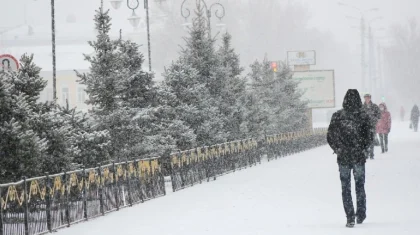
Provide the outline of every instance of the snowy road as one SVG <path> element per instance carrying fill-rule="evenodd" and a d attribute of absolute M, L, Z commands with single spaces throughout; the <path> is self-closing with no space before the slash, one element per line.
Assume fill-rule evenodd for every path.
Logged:
<path fill-rule="evenodd" d="M 346 221 L 341 200 L 341 189 L 336 161 L 330 149 L 326 146 L 307 152 L 268 163 L 218 178 L 215 182 L 205 183 L 129 208 L 83 223 L 74 225 L 70 228 L 61 230 L 56 234 L 63 235 L 87 234 L 92 235 L 136 235 L 140 234 L 173 235 L 199 235 L 203 234 L 220 235 L 251 235 L 268 234 L 331 235 L 346 234 L 371 235 L 375 234 L 386 235 L 420 234 L 420 133 L 413 133 L 408 128 L 408 123 L 396 123 L 390 137 L 390 153 L 383 155 L 376 149 L 376 160 L 367 162 L 366 190 L 367 194 L 367 222 L 352 229 L 345 228 Z"/>

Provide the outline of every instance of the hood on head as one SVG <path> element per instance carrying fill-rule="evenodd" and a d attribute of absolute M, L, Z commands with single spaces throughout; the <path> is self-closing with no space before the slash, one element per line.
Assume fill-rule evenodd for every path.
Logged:
<path fill-rule="evenodd" d="M 344 98 L 343 105 L 344 110 L 349 111 L 353 111 L 358 110 L 362 108 L 362 101 L 359 93 L 357 89 L 349 89 L 346 94 Z"/>
<path fill-rule="evenodd" d="M 385 103 L 384 102 L 380 104 L 379 107 L 379 108 L 384 107 L 384 111 L 387 111 L 387 107 Z"/>

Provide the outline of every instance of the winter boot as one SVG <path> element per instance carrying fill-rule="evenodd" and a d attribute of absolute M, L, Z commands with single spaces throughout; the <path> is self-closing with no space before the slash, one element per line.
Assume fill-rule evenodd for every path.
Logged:
<path fill-rule="evenodd" d="M 346 227 L 351 228 L 353 228 L 355 224 L 355 219 L 353 218 L 348 218 L 347 221 Z"/>
<path fill-rule="evenodd" d="M 362 224 L 366 218 L 366 217 L 357 216 L 357 224 Z"/>

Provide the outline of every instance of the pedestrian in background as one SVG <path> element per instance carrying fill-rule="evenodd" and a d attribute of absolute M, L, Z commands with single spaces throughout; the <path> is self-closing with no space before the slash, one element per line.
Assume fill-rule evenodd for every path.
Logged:
<path fill-rule="evenodd" d="M 369 94 L 365 94 L 364 97 L 365 102 L 363 106 L 363 107 L 365 111 L 368 115 L 371 123 L 372 128 L 371 131 L 372 138 L 377 141 L 376 132 L 376 126 L 378 121 L 381 117 L 381 113 L 379 108 L 378 105 L 374 104 L 371 99 L 371 95 Z M 370 146 L 369 145 L 366 151 L 366 158 L 374 159 L 374 150 L 375 142 L 372 142 Z"/>
<path fill-rule="evenodd" d="M 381 149 L 382 149 L 382 153 L 388 152 L 388 136 L 391 130 L 391 115 L 389 111 L 388 112 L 387 107 L 385 103 L 380 103 L 379 108 L 381 112 L 381 117 L 377 124 L 376 128 L 376 132 L 379 134 Z"/>
<path fill-rule="evenodd" d="M 419 117 L 420 115 L 419 109 L 417 105 L 414 105 L 414 106 L 411 112 L 411 124 L 415 132 L 419 131 L 418 130 Z"/>

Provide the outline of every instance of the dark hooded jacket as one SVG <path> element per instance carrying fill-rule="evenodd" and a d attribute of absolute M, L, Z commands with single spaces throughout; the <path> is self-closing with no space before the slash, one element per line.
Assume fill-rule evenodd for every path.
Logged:
<path fill-rule="evenodd" d="M 359 92 L 355 89 L 350 89 L 346 94 L 343 103 L 343 109 L 340 110 L 333 114 L 328 130 L 327 137 L 328 143 L 333 150 L 336 155 L 337 153 L 337 160 L 339 164 L 353 164 L 364 163 L 366 162 L 365 153 L 366 149 L 373 143 L 373 136 L 371 133 L 372 128 L 374 128 L 368 114 L 364 111 Z M 347 130 L 349 127 L 352 132 L 351 136 Z M 351 126 L 347 127 L 350 122 Z M 356 134 L 356 138 L 352 136 Z"/>
<path fill-rule="evenodd" d="M 369 117 L 369 118 L 372 123 L 373 128 L 375 128 L 377 123 L 381 118 L 381 112 L 379 106 L 372 102 L 369 105 L 365 103 L 363 104 L 363 108 Z"/>

